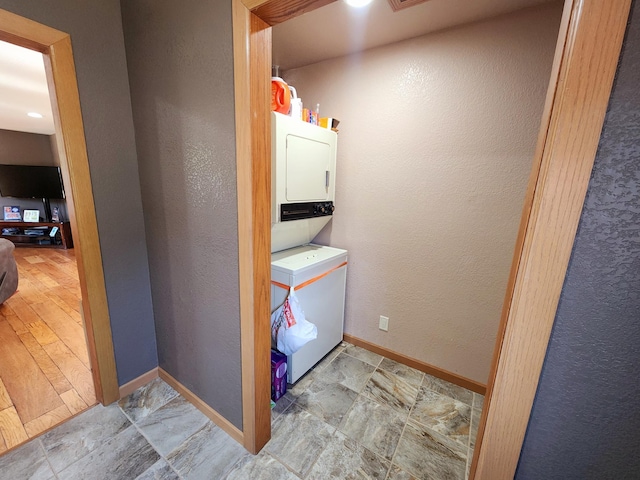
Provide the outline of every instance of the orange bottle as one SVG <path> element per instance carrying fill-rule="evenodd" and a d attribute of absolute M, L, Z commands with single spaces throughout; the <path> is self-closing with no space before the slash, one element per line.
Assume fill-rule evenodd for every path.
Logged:
<path fill-rule="evenodd" d="M 280 77 L 272 77 L 271 86 L 272 84 L 271 110 L 279 113 L 286 114 L 289 112 L 291 99 L 291 92 L 286 82 Z"/>

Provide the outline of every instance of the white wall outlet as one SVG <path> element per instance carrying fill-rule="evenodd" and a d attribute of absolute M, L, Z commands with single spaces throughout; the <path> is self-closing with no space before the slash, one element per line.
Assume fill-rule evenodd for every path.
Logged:
<path fill-rule="evenodd" d="M 381 315 L 379 321 L 379 329 L 383 331 L 388 331 L 389 325 L 389 318 Z"/>

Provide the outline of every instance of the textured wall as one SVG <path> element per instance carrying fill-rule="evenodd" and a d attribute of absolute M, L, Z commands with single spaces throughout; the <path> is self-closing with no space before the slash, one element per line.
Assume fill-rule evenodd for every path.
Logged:
<path fill-rule="evenodd" d="M 285 79 L 296 87 L 306 106 L 320 102 L 322 115 L 340 118 L 335 216 L 332 221 L 315 241 L 349 250 L 350 263 L 347 282 L 346 332 L 485 384 L 487 378 L 519 220 L 548 82 L 562 7 L 558 2 L 482 22 L 285 72 Z M 390 316 L 389 333 L 378 330 L 379 315 Z"/>
<path fill-rule="evenodd" d="M 149 280 L 149 274 L 131 108 L 119 2 L 115 0 L 104 0 L 97 2 L 81 2 L 74 0 L 51 0 L 46 2 L 18 0 L 0 0 L 1 8 L 71 34 L 97 218 L 108 302 L 111 319 L 118 379 L 121 385 L 157 366 L 157 356 Z"/>
<path fill-rule="evenodd" d="M 150 261 L 153 298 L 157 329 L 160 366 L 238 427 L 242 429 L 236 178 L 231 1 L 203 2 L 196 0 L 181 2 L 150 0 L 130 0 L 122 2 L 124 24 Z"/>
<path fill-rule="evenodd" d="M 516 476 L 518 480 L 558 479 L 567 480 L 615 480 L 640 478 L 640 416 L 637 411 L 640 394 L 640 157 L 640 99 L 637 80 L 640 75 L 640 12 L 636 1 L 627 35 L 576 239 Z"/>
<path fill-rule="evenodd" d="M 56 146 L 50 141 L 53 136 L 38 134 L 5 130 L 0 130 L 0 164 L 33 165 L 59 165 L 59 160 L 53 149 Z M 17 205 L 24 209 L 38 209 L 43 213 L 43 205 L 41 200 L 33 199 L 18 199 L 0 196 L 0 206 L 7 205 Z M 51 206 L 57 206 L 62 209 L 61 211 L 66 217 L 66 210 L 64 201 L 51 200 Z"/>

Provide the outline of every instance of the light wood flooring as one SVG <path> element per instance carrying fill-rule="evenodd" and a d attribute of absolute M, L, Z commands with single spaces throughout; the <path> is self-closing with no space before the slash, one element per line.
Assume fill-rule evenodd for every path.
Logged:
<path fill-rule="evenodd" d="M 0 306 L 0 454 L 20 444 L 95 404 L 96 400 L 80 308 L 80 291 L 74 250 L 65 250 L 42 248 L 16 248 L 14 252 L 19 272 L 19 287 L 17 293 Z"/>

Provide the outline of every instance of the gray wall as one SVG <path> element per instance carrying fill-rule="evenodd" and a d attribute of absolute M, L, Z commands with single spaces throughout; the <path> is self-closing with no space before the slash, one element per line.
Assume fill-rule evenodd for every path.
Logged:
<path fill-rule="evenodd" d="M 636 2 L 627 36 L 575 244 L 516 476 L 518 480 L 567 479 L 628 479 L 640 477 L 640 412 L 638 406 L 640 399 L 640 98 L 638 87 L 640 72 L 640 13 Z"/>
<path fill-rule="evenodd" d="M 54 146 L 51 141 L 53 136 L 7 130 L 0 130 L 0 164 L 31 165 L 59 165 L 59 161 L 53 150 Z M 0 196 L 0 206 L 9 205 L 16 205 L 23 209 L 37 209 L 44 213 L 43 205 L 41 200 L 6 197 Z M 63 217 L 67 218 L 64 200 L 51 200 L 51 207 L 58 206 Z"/>
<path fill-rule="evenodd" d="M 53 153 L 49 135 L 45 135 L 7 130 L 0 130 L 0 164 L 31 165 L 56 165 Z"/>
<path fill-rule="evenodd" d="M 118 380 L 121 385 L 157 366 L 157 355 L 139 180 L 119 2 L 115 0 L 80 2 L 76 0 L 50 0 L 45 2 L 32 0 L 0 0 L 1 8 L 71 34 L 95 201 L 109 309 L 111 316 Z"/>
<path fill-rule="evenodd" d="M 242 429 L 236 179 L 231 0 L 208 2 L 193 0 L 178 2 L 166 0 L 127 0 L 122 2 L 122 8 L 147 236 L 160 366 L 235 425 Z"/>

